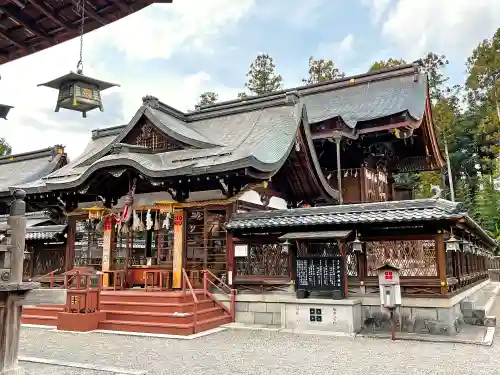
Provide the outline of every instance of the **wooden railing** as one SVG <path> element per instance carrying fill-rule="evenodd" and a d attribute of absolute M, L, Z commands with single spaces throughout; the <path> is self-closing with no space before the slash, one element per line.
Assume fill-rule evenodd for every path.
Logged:
<path fill-rule="evenodd" d="M 235 308 L 236 290 L 231 288 L 219 278 L 215 275 L 209 270 L 203 270 L 203 282 L 204 292 L 206 296 L 210 298 L 222 308 L 231 315 L 233 323 L 235 319 Z M 213 296 L 213 294 L 209 291 L 210 285 L 216 289 L 223 294 L 228 296 L 230 304 L 229 308 L 223 303 Z M 217 285 L 213 280 L 217 281 Z"/>
<path fill-rule="evenodd" d="M 193 322 L 194 334 L 196 330 L 199 302 L 185 269 L 183 267 L 182 272 L 182 289 L 184 293 L 184 295 L 187 295 L 186 285 L 189 289 L 189 292 L 192 296 L 194 305 L 193 316 Z"/>

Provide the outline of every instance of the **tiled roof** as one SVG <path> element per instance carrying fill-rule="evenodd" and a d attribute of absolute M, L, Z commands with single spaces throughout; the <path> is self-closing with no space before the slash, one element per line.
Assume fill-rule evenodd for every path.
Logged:
<path fill-rule="evenodd" d="M 307 208 L 303 208 L 265 212 L 238 213 L 233 216 L 227 226 L 230 229 L 261 228 L 284 228 L 294 226 L 327 225 L 332 224 L 354 224 L 432 220 L 459 218 L 467 214 L 459 210 L 459 204 L 444 200 L 424 199 L 426 200 L 417 200 L 382 202 L 361 204 L 352 204 Z"/>
<path fill-rule="evenodd" d="M 63 147 L 57 144 L 56 146 L 30 152 L 17 154 L 8 155 L 0 157 L 0 194 L 9 193 L 9 188 L 15 186 L 31 182 L 41 178 L 53 172 L 57 167 L 61 165 L 61 158 L 66 158 Z"/>
<path fill-rule="evenodd" d="M 127 166 L 135 168 L 145 175 L 154 178 L 159 178 L 224 172 L 237 169 L 251 168 L 259 174 L 273 176 L 282 166 L 294 145 L 300 126 L 335 118 L 340 118 L 353 129 L 360 122 L 406 113 L 417 121 L 424 115 L 427 92 L 427 78 L 417 65 L 411 64 L 391 69 L 291 89 L 265 95 L 215 104 L 190 113 L 183 113 L 150 96 L 143 98 L 143 103 L 127 126 L 94 131 L 91 143 L 78 160 L 40 180 L 18 186 L 30 193 L 48 191 L 79 186 L 91 174 L 98 169 Z M 194 148 L 158 153 L 153 155 L 126 148 L 117 153 L 111 153 L 115 145 L 120 143 L 144 116 L 165 135 Z M 316 159 L 314 148 L 310 155 Z"/>
<path fill-rule="evenodd" d="M 26 236 L 26 240 L 40 240 L 53 239 L 59 234 L 63 233 L 67 225 L 45 225 L 47 226 L 42 226 L 27 228 Z"/>
<path fill-rule="evenodd" d="M 358 204 L 352 204 L 270 211 L 258 211 L 234 214 L 226 226 L 228 230 L 238 230 L 242 231 L 260 229 L 274 229 L 284 232 L 292 228 L 301 229 L 305 227 L 332 225 L 344 225 L 386 223 L 397 223 L 430 221 L 460 219 L 465 219 L 465 223 L 475 232 L 491 245 L 496 247 L 496 241 L 489 236 L 463 209 L 461 203 L 440 199 L 421 199 L 417 200 L 394 201 Z"/>

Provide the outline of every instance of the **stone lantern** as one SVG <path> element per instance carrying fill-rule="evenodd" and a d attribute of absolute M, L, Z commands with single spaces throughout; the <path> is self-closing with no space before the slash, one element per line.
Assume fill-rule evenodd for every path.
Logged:
<path fill-rule="evenodd" d="M 86 118 L 86 112 L 99 108 L 102 113 L 104 110 L 100 93 L 106 89 L 119 85 L 91 78 L 79 73 L 71 72 L 65 75 L 48 82 L 39 85 L 59 90 L 55 112 L 58 112 L 60 108 L 81 112 L 84 118 Z"/>

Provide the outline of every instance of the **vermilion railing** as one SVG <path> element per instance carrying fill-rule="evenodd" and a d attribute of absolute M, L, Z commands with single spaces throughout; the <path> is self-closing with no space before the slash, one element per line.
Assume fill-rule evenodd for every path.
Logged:
<path fill-rule="evenodd" d="M 182 270 L 182 280 L 183 278 L 182 287 L 183 291 L 186 296 L 186 284 L 189 289 L 189 291 L 192 296 L 194 304 L 193 319 L 193 326 L 194 332 L 192 333 L 196 333 L 196 327 L 197 323 L 199 302 L 188 276 L 184 268 Z"/>
<path fill-rule="evenodd" d="M 231 288 L 219 278 L 215 275 L 209 270 L 203 270 L 203 280 L 204 292 L 206 296 L 210 298 L 214 301 L 222 308 L 229 313 L 233 322 L 234 322 L 235 318 L 235 308 L 236 290 Z M 223 294 L 228 296 L 230 306 L 228 307 L 217 299 L 213 295 L 209 290 L 211 285 L 213 287 Z M 217 281 L 218 283 L 217 285 L 213 280 Z"/>

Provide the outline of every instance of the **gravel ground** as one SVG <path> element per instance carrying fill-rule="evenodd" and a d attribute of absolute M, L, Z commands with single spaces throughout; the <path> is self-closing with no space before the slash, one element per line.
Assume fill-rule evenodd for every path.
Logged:
<path fill-rule="evenodd" d="M 90 370 L 58 366 L 35 364 L 37 363 L 21 363 L 21 367 L 22 367 L 24 371 L 24 375 L 117 375 L 109 372 L 107 372 Z"/>
<path fill-rule="evenodd" d="M 52 332 L 34 328 L 23 328 L 21 332 L 20 355 L 24 356 L 141 370 L 147 370 L 147 375 L 161 374 L 216 375 L 233 373 L 240 375 L 274 375 L 349 374 L 420 375 L 431 374 L 492 375 L 497 373 L 500 366 L 500 334 L 495 339 L 498 344 L 491 347 L 443 343 L 429 343 L 405 341 L 393 342 L 378 339 L 348 338 L 338 338 L 326 336 L 298 335 L 264 331 L 228 330 L 193 340 L 181 340 L 99 334 L 76 334 Z M 56 372 L 48 366 L 36 370 L 37 375 L 65 374 L 92 375 L 109 375 L 103 372 L 75 369 L 71 372 L 62 372 L 62 366 Z M 34 370 L 33 364 L 28 365 Z"/>

